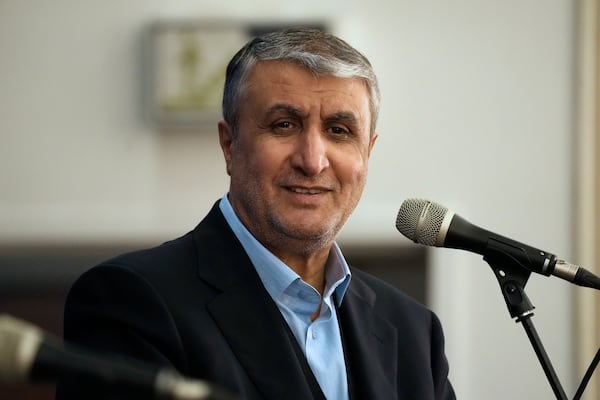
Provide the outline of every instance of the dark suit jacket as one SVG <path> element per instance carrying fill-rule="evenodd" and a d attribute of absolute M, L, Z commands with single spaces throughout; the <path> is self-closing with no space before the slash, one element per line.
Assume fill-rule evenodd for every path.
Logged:
<path fill-rule="evenodd" d="M 246 254 L 216 204 L 203 221 L 190 233 L 157 247 L 123 255 L 105 262 L 83 274 L 73 286 L 66 301 L 64 331 L 66 342 L 79 344 L 104 354 L 115 353 L 163 366 L 173 367 L 186 376 L 202 379 L 233 390 L 243 399 L 307 400 L 322 397 L 321 393 L 314 393 L 314 378 L 276 305 L 265 289 Z M 389 285 L 357 269 L 353 269 L 351 283 L 338 311 L 352 399 L 412 400 L 455 399 L 454 393 L 447 378 L 448 370 L 440 321 L 432 312 Z M 77 379 L 58 383 L 57 400 L 93 399 L 109 397 L 101 388 Z M 132 394 L 122 395 L 130 400 Z"/>

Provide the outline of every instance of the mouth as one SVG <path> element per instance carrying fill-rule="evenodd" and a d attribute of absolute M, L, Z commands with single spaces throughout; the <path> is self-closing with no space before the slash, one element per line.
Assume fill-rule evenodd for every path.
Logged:
<path fill-rule="evenodd" d="M 315 188 L 295 187 L 288 187 L 288 190 L 295 193 L 302 194 L 314 195 L 323 193 L 329 190 L 325 188 Z"/>

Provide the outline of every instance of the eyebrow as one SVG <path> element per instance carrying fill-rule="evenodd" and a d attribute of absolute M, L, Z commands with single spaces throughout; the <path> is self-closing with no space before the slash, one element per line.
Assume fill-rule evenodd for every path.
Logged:
<path fill-rule="evenodd" d="M 300 110 L 288 104 L 280 103 L 281 104 L 276 104 L 269 108 L 265 113 L 265 115 L 270 115 L 274 113 L 280 112 L 284 112 L 297 117 L 302 118 L 304 115 Z M 332 114 L 326 117 L 326 121 L 343 121 L 347 123 L 358 124 L 358 119 L 354 113 L 345 111 L 341 111 Z"/>
<path fill-rule="evenodd" d="M 353 112 L 337 112 L 327 117 L 326 120 L 331 121 L 343 121 L 347 123 L 356 124 L 358 123 L 358 119 Z"/>
<path fill-rule="evenodd" d="M 284 112 L 295 116 L 301 118 L 303 115 L 300 110 L 290 105 L 279 103 L 281 104 L 276 104 L 266 110 L 265 115 L 270 115 L 279 112 Z"/>

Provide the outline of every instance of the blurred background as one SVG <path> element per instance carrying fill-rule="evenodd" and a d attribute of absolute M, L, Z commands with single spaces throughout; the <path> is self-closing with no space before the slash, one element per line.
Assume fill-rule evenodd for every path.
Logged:
<path fill-rule="evenodd" d="M 229 1 L 139 0 L 98 2 L 77 0 L 0 0 L 0 311 L 29 321 L 56 335 L 61 334 L 63 300 L 70 284 L 81 272 L 108 257 L 127 250 L 159 244 L 192 229 L 227 188 L 228 181 L 217 138 L 214 88 L 220 91 L 218 69 L 249 34 L 274 26 L 305 24 L 321 26 L 347 40 L 370 58 L 380 79 L 382 102 L 378 131 L 380 136 L 371 157 L 369 181 L 362 201 L 338 240 L 353 264 L 383 276 L 435 310 L 444 324 L 451 378 L 460 400 L 548 399 L 554 396 L 522 327 L 511 320 L 491 269 L 479 256 L 457 250 L 425 248 L 410 243 L 395 230 L 395 217 L 404 198 L 424 197 L 441 203 L 476 224 L 598 271 L 598 169 L 597 151 L 598 0 L 433 0 Z M 599 345 L 598 293 L 535 274 L 526 289 L 536 309 L 533 321 L 570 399 Z M 1 399 L 52 399 L 53 385 L 1 385 Z M 598 399 L 598 371 L 585 399 Z"/>

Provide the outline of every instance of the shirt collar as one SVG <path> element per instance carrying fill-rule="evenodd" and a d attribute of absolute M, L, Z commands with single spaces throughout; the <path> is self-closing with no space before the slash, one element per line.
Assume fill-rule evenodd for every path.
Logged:
<path fill-rule="evenodd" d="M 224 194 L 219 204 L 220 209 L 229 225 L 247 253 L 266 289 L 273 299 L 279 299 L 284 291 L 297 280 L 301 280 L 300 276 L 279 259 L 258 241 L 248 230 L 238 218 L 228 199 L 228 195 Z M 334 298 L 338 306 L 340 305 L 350 282 L 351 274 L 348 264 L 344 258 L 338 245 L 334 242 L 326 264 L 326 283 L 323 298 L 327 298 L 335 294 Z"/>

